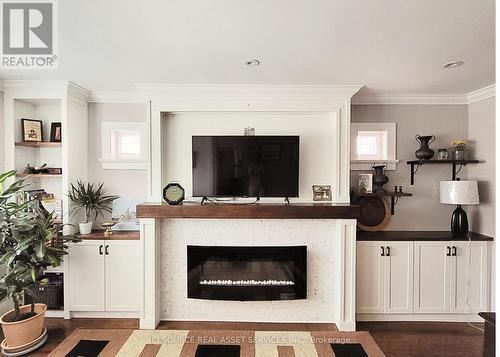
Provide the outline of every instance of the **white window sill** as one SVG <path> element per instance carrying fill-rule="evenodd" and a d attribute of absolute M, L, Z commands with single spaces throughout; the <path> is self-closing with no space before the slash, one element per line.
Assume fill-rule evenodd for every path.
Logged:
<path fill-rule="evenodd" d="M 386 170 L 393 171 L 397 170 L 397 165 L 399 162 L 399 160 L 351 160 L 350 169 L 353 171 L 370 171 L 373 164 L 380 164 L 387 163 L 387 167 Z"/>

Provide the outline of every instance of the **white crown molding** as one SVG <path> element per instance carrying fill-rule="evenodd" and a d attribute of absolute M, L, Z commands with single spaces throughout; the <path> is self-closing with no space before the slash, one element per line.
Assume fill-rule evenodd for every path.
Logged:
<path fill-rule="evenodd" d="M 473 91 L 467 94 L 467 100 L 468 104 L 474 103 L 479 101 L 493 97 L 496 95 L 495 88 L 495 84 L 493 84 L 483 88 Z"/>
<path fill-rule="evenodd" d="M 142 91 L 162 95 L 168 94 L 181 95 L 185 94 L 212 95 L 234 95 L 239 96 L 243 94 L 253 96 L 275 95 L 298 96 L 306 95 L 309 96 L 316 96 L 351 97 L 361 89 L 363 85 L 211 85 L 189 84 L 141 83 L 136 83 L 135 86 Z"/>
<path fill-rule="evenodd" d="M 141 92 L 133 91 L 135 92 L 125 92 L 103 91 L 99 91 L 95 92 L 91 92 L 89 102 L 100 103 L 145 103 L 149 102 L 151 95 Z"/>
<path fill-rule="evenodd" d="M 357 95 L 352 98 L 352 104 L 355 105 L 467 105 L 467 96 L 464 94 L 379 94 L 377 95 Z"/>
<path fill-rule="evenodd" d="M 464 94 L 381 94 L 365 95 L 361 94 L 355 95 L 352 99 L 352 104 L 355 105 L 466 105 L 485 99 L 495 96 L 495 83 L 486 87 Z"/>
<path fill-rule="evenodd" d="M 90 91 L 70 81 L 64 80 L 3 80 L 3 91 L 12 95 L 21 95 L 24 97 L 32 95 L 39 97 L 50 97 L 59 98 L 67 96 L 65 95 L 87 102 L 90 96 Z"/>
<path fill-rule="evenodd" d="M 68 83 L 68 87 L 67 91 L 68 95 L 81 100 L 87 103 L 90 97 L 90 91 L 70 81 Z"/>

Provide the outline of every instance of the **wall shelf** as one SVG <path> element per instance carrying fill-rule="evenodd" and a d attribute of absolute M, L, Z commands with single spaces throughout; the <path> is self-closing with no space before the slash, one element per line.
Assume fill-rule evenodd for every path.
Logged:
<path fill-rule="evenodd" d="M 30 177 L 62 177 L 62 174 L 33 174 L 17 173 L 16 176 L 17 177 L 25 178 Z"/>
<path fill-rule="evenodd" d="M 412 197 L 412 193 L 404 192 L 389 192 L 377 193 L 373 192 L 375 193 L 359 193 L 358 196 L 361 197 L 391 197 L 391 215 L 394 215 L 395 211 L 395 206 L 398 202 L 400 197 Z"/>
<path fill-rule="evenodd" d="M 452 180 L 456 180 L 456 175 L 460 172 L 462 168 L 468 164 L 472 164 L 479 163 L 479 160 L 442 160 L 432 159 L 430 160 L 413 160 L 407 161 L 407 164 L 410 165 L 410 171 L 411 175 L 410 184 L 414 186 L 414 177 L 416 173 L 421 166 L 425 164 L 452 164 Z"/>
<path fill-rule="evenodd" d="M 52 148 L 61 147 L 63 143 L 59 142 L 15 142 L 15 146 L 27 147 L 34 148 Z"/>

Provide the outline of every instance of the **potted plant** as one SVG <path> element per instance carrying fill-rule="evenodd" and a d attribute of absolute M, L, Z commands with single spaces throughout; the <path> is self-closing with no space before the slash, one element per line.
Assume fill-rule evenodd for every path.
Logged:
<path fill-rule="evenodd" d="M 468 143 L 466 140 L 457 140 L 452 142 L 453 150 L 453 156 L 455 160 L 465 160 L 466 158 L 466 151 Z"/>
<path fill-rule="evenodd" d="M 96 185 L 89 183 L 86 184 L 79 180 L 78 180 L 75 186 L 72 183 L 68 195 L 73 204 L 72 214 L 76 214 L 79 210 L 84 209 L 86 221 L 79 224 L 80 234 L 87 234 L 91 233 L 93 221 L 91 221 L 92 216 L 95 221 L 99 215 L 103 215 L 103 211 L 111 212 L 111 207 L 112 201 L 120 197 L 111 195 L 106 194 L 108 189 L 104 187 L 103 182 Z"/>
<path fill-rule="evenodd" d="M 6 272 L 0 282 L 6 287 L 6 293 L 4 297 L 10 297 L 14 304 L 14 309 L 0 317 L 0 322 L 9 348 L 21 347 L 35 340 L 41 336 L 43 328 L 45 312 L 47 308 L 46 304 L 35 303 L 36 299 L 35 289 L 38 283 L 43 277 L 45 269 L 50 266 L 56 267 L 61 264 L 63 256 L 68 254 L 68 242 L 77 242 L 81 239 L 75 235 L 63 236 L 60 231 L 60 227 L 54 224 L 55 218 L 53 214 L 46 211 L 38 200 L 24 202 L 18 199 L 22 190 L 25 186 L 23 180 L 16 181 L 4 190 L 5 181 L 16 174 L 15 170 L 0 174 L 0 263 L 6 265 Z M 21 305 L 24 295 L 30 295 L 33 301 L 30 305 Z"/>

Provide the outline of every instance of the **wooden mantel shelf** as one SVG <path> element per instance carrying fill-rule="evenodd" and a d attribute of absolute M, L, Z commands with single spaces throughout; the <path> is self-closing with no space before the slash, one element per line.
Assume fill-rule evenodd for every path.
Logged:
<path fill-rule="evenodd" d="M 144 203 L 137 206 L 137 218 L 147 218 L 166 219 L 170 218 L 229 219 L 356 219 L 359 215 L 360 210 L 358 205 L 334 205 L 330 203 L 301 203 L 283 204 L 271 203 L 241 204 L 211 204 L 187 203 L 177 206 L 159 203 Z"/>

